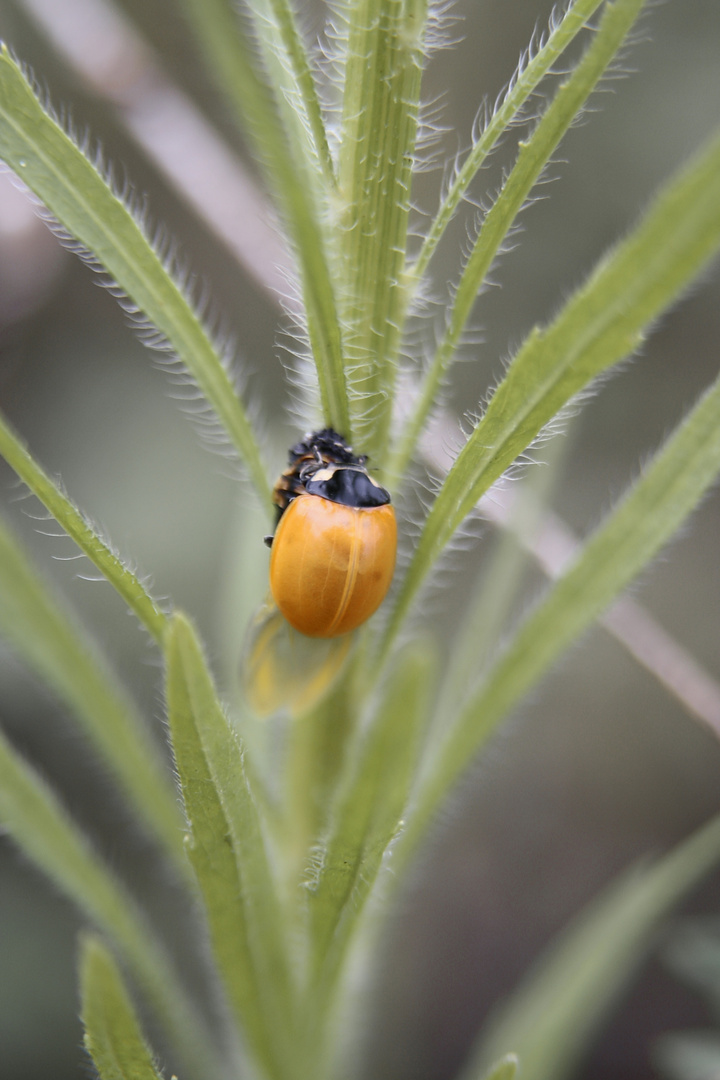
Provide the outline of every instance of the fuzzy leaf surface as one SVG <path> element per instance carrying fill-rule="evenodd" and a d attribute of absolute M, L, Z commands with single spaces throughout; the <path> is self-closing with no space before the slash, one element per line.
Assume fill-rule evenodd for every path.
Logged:
<path fill-rule="evenodd" d="M 720 248 L 720 137 L 716 137 L 660 192 L 635 230 L 598 263 L 597 268 L 548 328 L 533 330 L 522 346 L 480 420 L 454 462 L 432 506 L 395 605 L 385 644 L 391 643 L 422 583 L 453 535 L 480 498 L 569 401 L 599 375 L 633 352 L 651 323 L 699 273 Z"/>
<path fill-rule="evenodd" d="M 459 207 L 472 181 L 493 149 L 511 124 L 518 121 L 528 100 L 562 54 L 585 27 L 604 0 L 577 0 L 568 7 L 559 22 L 552 24 L 546 40 L 534 55 L 529 57 L 509 86 L 502 101 L 495 110 L 459 168 L 424 239 L 420 253 L 407 274 L 408 285 L 412 290 L 424 273 L 450 221 Z"/>
<path fill-rule="evenodd" d="M 290 978 L 276 886 L 270 868 L 259 813 L 247 775 L 240 744 L 220 704 L 199 643 L 191 624 L 181 615 L 174 616 L 167 642 L 167 697 L 170 731 L 186 810 L 191 830 L 188 852 L 204 898 L 216 962 L 224 981 L 230 1001 L 252 1048 L 270 1075 L 282 1075 L 282 1055 L 288 1051 L 291 1019 Z"/>
<path fill-rule="evenodd" d="M 51 478 L 33 458 L 28 448 L 0 413 L 0 453 L 18 476 L 116 590 L 156 641 L 160 642 L 166 625 L 165 615 L 140 581 L 85 518 L 63 491 L 59 483 Z"/>
<path fill-rule="evenodd" d="M 296 113 L 311 136 L 314 153 L 319 161 L 327 186 L 332 190 L 336 184 L 334 165 L 329 147 L 327 133 L 309 56 L 290 0 L 268 0 L 268 6 L 274 16 L 274 25 L 270 28 L 274 38 L 282 41 L 288 60 L 286 67 L 288 85 L 286 91 L 294 91 Z"/>
<path fill-rule="evenodd" d="M 244 130 L 248 133 L 285 218 L 299 268 L 309 342 L 317 372 L 322 408 L 327 423 L 350 438 L 350 421 L 343 348 L 328 239 L 323 225 L 328 195 L 334 184 L 323 123 L 304 47 L 287 0 L 277 0 L 251 5 L 247 13 L 262 54 L 259 62 L 244 34 L 237 9 L 229 0 L 184 0 L 184 7 L 208 61 L 208 67 L 233 108 Z"/>
<path fill-rule="evenodd" d="M 580 550 L 573 563 L 521 625 L 477 691 L 471 696 L 438 754 L 428 766 L 425 786 L 410 824 L 414 837 L 418 836 L 452 786 L 499 723 L 563 653 L 654 557 L 690 514 L 720 474 L 720 382 L 719 378 L 691 411 L 615 509 Z"/>
<path fill-rule="evenodd" d="M 404 437 L 394 471 L 403 475 L 416 448 L 417 441 L 437 398 L 449 365 L 453 359 L 477 298 L 495 259 L 529 196 L 563 137 L 581 112 L 618 52 L 642 10 L 645 0 L 617 0 L 606 5 L 600 24 L 588 48 L 570 75 L 564 80 L 530 136 L 521 142 L 516 162 L 496 199 L 485 216 L 458 284 L 448 315 L 448 325 L 424 380 L 418 403 Z"/>
<path fill-rule="evenodd" d="M 15 751 L 0 733 L 0 825 L 44 874 L 48 876 L 91 922 L 115 944 L 187 1065 L 196 1075 L 225 1076 L 225 1066 L 219 1059 L 202 1022 L 187 998 L 180 979 L 132 898 L 102 863 L 83 833 L 71 820 L 52 792 L 32 768 Z"/>
<path fill-rule="evenodd" d="M 427 12 L 426 0 L 359 0 L 348 6 L 348 31 L 338 183 L 342 211 L 338 223 L 345 302 L 341 310 L 345 327 L 353 432 L 359 451 L 370 450 L 382 463 L 389 430 L 399 329 L 405 302 L 401 279 L 404 267 Z"/>
<path fill-rule="evenodd" d="M 270 488 L 252 426 L 225 367 L 183 291 L 153 247 L 128 206 L 115 193 L 99 171 L 45 109 L 6 46 L 0 46 L 0 158 L 9 165 L 63 226 L 107 271 L 152 325 L 164 336 L 198 384 L 246 466 L 252 482 L 269 509 Z"/>

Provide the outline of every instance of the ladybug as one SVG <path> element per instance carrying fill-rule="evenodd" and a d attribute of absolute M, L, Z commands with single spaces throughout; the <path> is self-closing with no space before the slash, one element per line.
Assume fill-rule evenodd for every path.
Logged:
<path fill-rule="evenodd" d="M 342 437 L 330 428 L 309 434 L 289 451 L 289 465 L 274 487 L 274 500 L 278 508 L 278 522 L 274 536 L 266 538 L 271 548 L 270 588 L 277 607 L 293 628 L 310 637 L 331 638 L 350 632 L 365 622 L 377 609 L 387 594 L 394 573 L 397 539 L 396 520 L 389 493 L 371 478 L 365 466 L 366 458 L 355 456 Z"/>

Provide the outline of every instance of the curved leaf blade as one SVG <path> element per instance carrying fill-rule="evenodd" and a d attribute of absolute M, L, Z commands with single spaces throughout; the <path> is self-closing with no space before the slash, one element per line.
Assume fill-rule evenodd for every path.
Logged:
<path fill-rule="evenodd" d="M 354 766 L 337 798 L 331 814 L 331 828 L 322 849 L 322 859 L 315 882 L 309 888 L 309 903 L 315 966 L 321 970 L 327 961 L 328 950 L 342 950 L 361 914 L 388 847 L 400 829 L 417 762 L 420 727 L 426 715 L 428 692 L 434 666 L 425 649 L 413 648 L 400 657 L 388 681 L 368 731 L 353 753 Z"/>
<path fill-rule="evenodd" d="M 269 27 L 272 47 L 274 41 L 281 40 L 288 58 L 288 82 L 298 115 L 311 134 L 314 152 L 320 164 L 327 187 L 332 191 L 336 186 L 335 170 L 329 146 L 326 128 L 306 46 L 302 38 L 290 0 L 268 0 L 269 8 L 272 12 L 274 21 Z"/>
<path fill-rule="evenodd" d="M 167 638 L 167 704 L 172 743 L 191 831 L 188 852 L 204 899 L 216 963 L 225 983 L 229 999 L 252 1048 L 271 1076 L 282 1076 L 283 1055 L 290 1053 L 292 1018 L 291 987 L 286 944 L 276 888 L 264 840 L 262 824 L 244 763 L 242 748 L 220 704 L 199 643 L 190 622 L 181 615 L 174 616 Z"/>
<path fill-rule="evenodd" d="M 520 1066 L 519 1060 L 515 1054 L 508 1054 L 487 1071 L 482 1073 L 480 1080 L 514 1080 L 519 1071 Z M 476 1080 L 477 1074 L 471 1071 L 465 1080 Z"/>
<path fill-rule="evenodd" d="M 34 459 L 24 443 L 0 413 L 0 453 L 18 476 L 116 590 L 157 642 L 161 642 L 166 626 L 166 616 L 138 578 L 122 561 L 65 494 L 58 483 L 49 476 Z"/>
<path fill-rule="evenodd" d="M 546 596 L 527 617 L 481 685 L 466 704 L 439 753 L 431 763 L 409 828 L 414 843 L 455 781 L 500 722 L 560 656 L 665 545 L 720 474 L 720 378 L 699 401 L 616 508 L 580 550 L 570 568 L 555 583 Z"/>
<path fill-rule="evenodd" d="M 75 903 L 83 914 L 116 945 L 188 1067 L 199 1075 L 226 1076 L 226 1063 L 221 1061 L 202 1021 L 187 996 L 177 973 L 131 897 L 103 864 L 80 829 L 73 823 L 55 796 L 34 770 L 14 750 L 0 733 L 0 824 L 38 867 Z"/>
<path fill-rule="evenodd" d="M 300 271 L 309 342 L 317 372 L 323 412 L 327 423 L 350 438 L 351 432 L 342 335 L 338 315 L 329 239 L 324 224 L 329 193 L 332 189 L 329 178 L 330 158 L 323 137 L 322 119 L 303 57 L 302 45 L 288 5 L 282 0 L 271 0 L 277 11 L 277 24 L 269 11 L 249 11 L 271 78 L 266 77 L 243 34 L 237 10 L 229 0 L 184 0 L 184 7 L 207 58 L 209 67 L 253 142 L 259 159 L 266 167 L 266 175 L 282 209 L 293 243 Z M 278 24 L 293 51 L 301 81 L 300 98 L 277 54 L 279 42 L 271 42 L 269 34 Z M 314 132 L 315 145 L 308 139 L 307 130 Z M 303 107 L 307 108 L 307 126 L 303 121 Z"/>
<path fill-rule="evenodd" d="M 564 406 L 599 375 L 634 351 L 654 319 L 672 302 L 714 256 L 720 244 L 720 138 L 716 135 L 695 159 L 660 192 L 636 229 L 608 254 L 548 328 L 534 330 L 525 341 L 475 429 L 454 462 L 432 506 L 394 608 L 385 639 L 385 649 L 390 645 L 422 584 L 452 536 L 480 498 Z"/>
<path fill-rule="evenodd" d="M 229 375 L 179 284 L 175 281 L 126 204 L 114 192 L 90 160 L 43 107 L 22 71 L 4 44 L 0 48 L 0 156 L 47 207 L 60 224 L 91 253 L 170 344 L 207 398 L 248 470 L 254 486 L 270 511 L 271 491 L 255 435 L 243 404 L 237 396 Z"/>
<path fill-rule="evenodd" d="M 392 866 L 391 846 L 403 827 L 403 815 L 417 767 L 420 731 L 427 714 L 428 692 L 435 664 L 425 648 L 411 648 L 402 655 L 385 685 L 369 726 L 348 755 L 354 766 L 347 770 L 330 811 L 328 832 L 317 846 L 313 865 L 308 872 L 307 888 L 309 955 L 309 982 L 303 998 L 304 1013 L 303 1034 L 314 1065 L 309 1075 L 324 1075 L 326 1068 L 325 1055 L 331 1055 L 337 1038 L 336 1018 L 353 947 L 367 925 L 368 908 L 383 878 L 383 866 Z"/>
<path fill-rule="evenodd" d="M 396 355 L 405 301 L 402 277 L 405 256 L 427 13 L 427 0 L 359 0 L 347 6 L 348 28 L 338 180 L 343 209 L 338 221 L 341 271 L 344 281 L 342 314 L 345 336 L 354 438 L 361 452 L 370 450 L 382 462 L 388 438 L 397 361 Z"/>
<path fill-rule="evenodd" d="M 424 379 L 418 402 L 405 431 L 393 469 L 398 476 L 404 474 L 457 349 L 476 300 L 499 250 L 516 222 L 524 204 L 565 134 L 581 112 L 590 96 L 614 59 L 641 12 L 645 0 L 616 0 L 607 4 L 593 39 L 572 73 L 564 80 L 530 136 L 521 142 L 516 162 L 496 199 L 485 216 L 459 282 L 449 311 L 447 328 Z"/>
<path fill-rule="evenodd" d="M 474 1080 L 482 1066 L 512 1046 L 522 1063 L 522 1080 L 561 1080 L 569 1074 L 612 1005 L 627 984 L 651 944 L 658 925 L 720 860 L 720 818 L 715 818 L 663 858 L 645 868 L 636 868 L 618 878 L 600 897 L 592 902 L 537 962 L 525 980 L 483 1033 L 467 1069 L 462 1072 L 460 1080 Z"/>
<path fill-rule="evenodd" d="M 503 100 L 470 150 L 450 186 L 428 230 L 417 259 L 408 270 L 406 277 L 409 289 L 413 292 L 426 269 L 450 221 L 459 207 L 472 181 L 493 149 L 511 124 L 521 116 L 523 107 L 559 58 L 583 29 L 604 0 L 576 0 L 564 13 L 559 22 L 552 25 L 546 41 L 518 72 L 508 89 Z"/>
<path fill-rule="evenodd" d="M 115 681 L 98 650 L 52 596 L 0 519 L 0 630 L 29 664 L 72 710 L 89 738 L 121 785 L 145 829 L 159 839 L 184 874 L 188 868 L 182 840 L 183 820 L 178 811 L 176 795 L 158 749 L 133 704 Z"/>
<path fill-rule="evenodd" d="M 122 976 L 112 955 L 99 938 L 87 934 L 81 942 L 80 971 L 82 1018 L 85 1031 L 84 1042 L 98 1072 L 100 1080 L 162 1080 L 151 1051 L 143 1036 L 141 1026 Z"/>

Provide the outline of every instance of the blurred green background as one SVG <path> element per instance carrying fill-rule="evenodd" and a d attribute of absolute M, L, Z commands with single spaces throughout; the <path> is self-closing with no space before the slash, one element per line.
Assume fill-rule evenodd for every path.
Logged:
<path fill-rule="evenodd" d="M 491 1004 L 510 990 L 533 956 L 614 873 L 642 854 L 667 848 L 720 808 L 720 745 L 600 629 L 587 636 L 499 735 L 443 821 L 395 915 L 367 1006 L 372 1035 L 357 1068 L 378 1080 L 442 1080 L 453 1075 Z M 237 595 L 243 569 L 265 558 L 234 462 L 207 453 L 175 398 L 182 394 L 128 326 L 128 320 L 98 277 L 59 245 L 4 176 L 0 176 L 0 404 L 46 467 L 154 586 L 197 619 L 227 693 L 232 696 L 244 615 L 257 598 Z M 720 117 L 720 4 L 715 0 L 669 0 L 649 6 L 635 47 L 564 143 L 539 200 L 522 214 L 522 230 L 477 306 L 478 340 L 455 371 L 450 402 L 459 415 L 476 408 L 533 322 L 547 320 L 610 243 L 629 227 L 653 191 L 711 131 Z M 0 34 L 32 69 L 56 107 L 65 107 L 75 130 L 98 138 L 118 180 L 145 195 L 152 222 L 163 222 L 234 342 L 248 391 L 275 436 L 278 459 L 296 432 L 282 415 L 290 400 L 283 370 L 278 308 L 126 133 L 121 109 L 94 93 L 54 48 L 30 12 L 43 7 L 49 21 L 70 18 L 78 0 L 0 0 Z M 566 451 L 556 483 L 555 508 L 581 535 L 594 525 L 719 369 L 720 287 L 715 272 L 661 322 L 636 360 L 602 386 L 567 429 Z M 6 841 L 0 841 L 0 1080 L 72 1080 L 89 1074 L 82 1052 L 74 969 L 76 915 Z M 0 720 L 15 742 L 61 790 L 67 804 L 161 919 L 192 975 L 199 969 L 185 941 L 188 913 L 157 867 L 70 720 L 10 651 L 0 643 Z M 420 176 L 415 201 L 431 211 L 442 179 L 442 161 L 465 149 L 479 101 L 499 94 L 536 26 L 545 28 L 551 5 L 537 0 L 468 0 L 454 6 L 456 48 L 432 57 L 425 92 L 443 107 L 437 169 Z M 2 512 L 49 577 L 90 628 L 161 734 L 161 674 L 152 648 L 107 585 L 86 580 L 93 572 L 45 522 L 0 462 Z M 635 591 L 645 606 L 720 680 L 720 505 L 715 494 Z M 642 1080 L 654 1076 L 647 1047 L 659 1032 L 704 1021 L 700 1005 L 653 960 L 580 1071 L 583 1080 Z M 174 0 L 126 0 L 121 9 L 164 66 L 240 156 L 245 156 Z M 495 541 L 489 526 L 446 583 L 437 617 L 443 636 L 459 619 L 469 577 L 481 571 Z M 475 194 L 495 190 L 513 148 L 510 142 L 481 176 Z M 440 298 L 457 265 L 457 247 L 446 243 L 434 268 Z M 720 881 L 710 881 L 690 907 L 718 911 Z M 537 591 L 541 579 L 530 572 L 520 611 Z M 319 28 L 319 6 L 304 11 L 311 33 Z M 138 93 L 150 99 L 159 87 L 150 80 Z"/>

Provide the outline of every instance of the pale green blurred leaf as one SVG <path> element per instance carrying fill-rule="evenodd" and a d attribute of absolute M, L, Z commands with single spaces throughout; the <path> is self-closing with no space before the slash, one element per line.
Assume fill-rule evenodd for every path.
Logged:
<path fill-rule="evenodd" d="M 651 865 L 626 873 L 587 907 L 536 963 L 520 986 L 491 1019 L 460 1080 L 475 1080 L 480 1069 L 512 1048 L 522 1063 L 522 1080 L 561 1080 L 567 1076 L 646 954 L 660 922 L 720 860 L 720 818 L 715 818 L 668 854 Z"/>
<path fill-rule="evenodd" d="M 88 935 L 81 940 L 80 978 L 85 1047 L 92 1058 L 101 1080 L 162 1080 L 142 1031 L 134 1006 L 113 956 L 99 938 Z"/>
<path fill-rule="evenodd" d="M 554 583 L 547 595 L 525 619 L 475 693 L 471 695 L 438 754 L 428 764 L 427 775 L 406 835 L 408 850 L 426 828 L 439 804 L 495 728 L 559 657 L 662 548 L 689 515 L 720 473 L 720 378 L 691 411 L 615 509 L 579 551 L 571 567 Z"/>
<path fill-rule="evenodd" d="M 70 708 L 109 768 L 115 775 L 146 831 L 157 836 L 183 872 L 188 868 L 182 843 L 183 820 L 177 806 L 176 794 L 159 750 L 134 705 L 112 676 L 99 650 L 54 597 L 36 573 L 0 519 L 0 631 L 45 683 L 49 685 Z"/>
<path fill-rule="evenodd" d="M 7 832 L 38 867 L 78 906 L 82 913 L 116 945 L 183 1058 L 198 1075 L 221 1076 L 224 1069 L 201 1020 L 186 995 L 180 979 L 132 898 L 103 864 L 84 835 L 71 820 L 50 789 L 0 734 L 0 827 Z"/>
<path fill-rule="evenodd" d="M 317 879 L 310 887 L 309 901 L 316 967 L 326 965 L 328 949 L 341 952 L 362 912 L 364 902 L 370 891 L 389 845 L 401 828 L 401 820 L 415 772 L 421 724 L 425 720 L 434 663 L 424 648 L 411 648 L 398 657 L 366 734 L 352 752 L 345 779 L 332 810 L 330 833 L 321 845 Z"/>
<path fill-rule="evenodd" d="M 23 442 L 0 413 L 0 453 L 20 478 L 115 589 L 155 639 L 160 643 L 166 624 L 165 616 L 137 576 L 122 561 L 65 494 L 59 482 L 52 479 L 35 460 Z"/>
<path fill-rule="evenodd" d="M 486 1072 L 482 1073 L 482 1077 L 475 1078 L 470 1075 L 466 1080 L 514 1080 L 519 1070 L 519 1062 L 516 1054 L 508 1054 Z"/>

